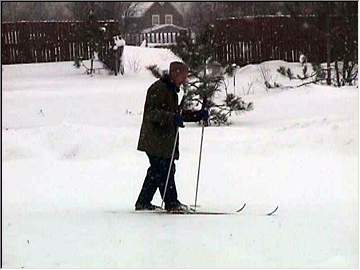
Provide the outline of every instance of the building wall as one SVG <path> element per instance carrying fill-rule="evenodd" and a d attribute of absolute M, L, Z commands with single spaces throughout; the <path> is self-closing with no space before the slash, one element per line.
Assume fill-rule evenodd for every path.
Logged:
<path fill-rule="evenodd" d="M 157 2 L 155 2 L 147 11 L 144 16 L 142 21 L 142 27 L 143 29 L 148 28 L 152 26 L 152 15 L 156 14 L 160 15 L 160 24 L 165 24 L 165 14 L 169 14 L 173 15 L 173 24 L 181 26 L 184 24 L 182 15 L 177 11 L 175 7 L 173 7 L 170 3 L 166 2 L 162 5 L 161 5 Z"/>
<path fill-rule="evenodd" d="M 169 14 L 173 15 L 173 24 L 184 27 L 184 21 L 183 17 L 177 10 L 174 6 L 167 2 L 162 5 L 155 1 L 154 3 L 146 12 L 143 17 L 131 17 L 125 18 L 126 32 L 139 32 L 144 29 L 152 27 L 152 14 L 156 14 L 160 15 L 160 24 L 165 24 L 165 14 Z"/>

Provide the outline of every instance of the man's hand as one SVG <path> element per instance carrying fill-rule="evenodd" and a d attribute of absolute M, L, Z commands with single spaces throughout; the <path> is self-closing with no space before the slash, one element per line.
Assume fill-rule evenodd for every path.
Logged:
<path fill-rule="evenodd" d="M 186 127 L 184 125 L 183 117 L 179 114 L 176 114 L 178 115 L 175 115 L 175 126 L 178 127 L 182 128 Z"/>
<path fill-rule="evenodd" d="M 209 117 L 209 111 L 206 109 L 202 109 L 200 110 L 200 114 L 201 120 L 202 120 L 206 122 L 208 121 Z"/>

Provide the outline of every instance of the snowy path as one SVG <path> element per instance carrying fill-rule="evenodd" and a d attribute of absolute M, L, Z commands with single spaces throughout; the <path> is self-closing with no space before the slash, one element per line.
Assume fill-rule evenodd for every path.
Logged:
<path fill-rule="evenodd" d="M 6 238 L 4 239 L 6 244 L 4 265 L 24 267 L 68 267 L 100 268 L 141 267 L 145 266 L 160 267 L 268 267 L 293 267 L 304 266 L 318 267 L 326 265 L 349 267 L 354 263 L 357 254 L 352 253 L 355 247 L 346 244 L 353 241 L 354 229 L 352 225 L 353 221 L 341 212 L 346 206 L 340 208 L 332 207 L 326 211 L 319 209 L 298 212 L 296 208 L 289 212 L 282 210 L 278 216 L 274 217 L 255 216 L 249 213 L 239 216 L 164 216 L 130 213 L 126 210 L 120 210 L 116 213 L 109 212 L 105 209 L 84 209 L 54 212 L 12 213 L 12 218 L 5 223 Z M 17 240 L 8 242 L 8 238 Z"/>

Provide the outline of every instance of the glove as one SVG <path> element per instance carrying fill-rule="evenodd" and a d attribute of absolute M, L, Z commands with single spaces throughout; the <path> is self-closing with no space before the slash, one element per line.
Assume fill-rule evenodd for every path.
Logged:
<path fill-rule="evenodd" d="M 209 117 L 209 111 L 205 109 L 201 109 L 200 112 L 200 114 L 201 120 L 206 121 L 204 122 L 208 121 Z"/>
<path fill-rule="evenodd" d="M 180 114 L 176 114 L 178 115 L 175 115 L 175 126 L 178 127 L 184 128 L 185 127 L 184 125 L 183 118 Z"/>

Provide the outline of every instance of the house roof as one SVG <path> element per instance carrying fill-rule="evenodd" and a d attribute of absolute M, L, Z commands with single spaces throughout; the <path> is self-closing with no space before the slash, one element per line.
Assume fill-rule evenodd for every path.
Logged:
<path fill-rule="evenodd" d="M 152 6 L 154 2 L 135 2 L 133 3 L 134 7 L 134 15 L 133 13 L 132 17 L 142 17 L 148 9 Z"/>
<path fill-rule="evenodd" d="M 134 2 L 134 15 L 133 13 L 132 17 L 142 17 L 146 12 L 155 2 Z M 178 6 L 172 3 L 170 3 L 182 16 L 183 14 L 181 10 L 180 10 Z M 165 2 L 157 2 L 162 5 Z"/>
<path fill-rule="evenodd" d="M 172 24 L 163 24 L 159 25 L 156 25 L 152 27 L 142 30 L 142 33 L 149 33 L 166 32 L 178 32 L 182 30 L 186 30 L 188 29 Z"/>

